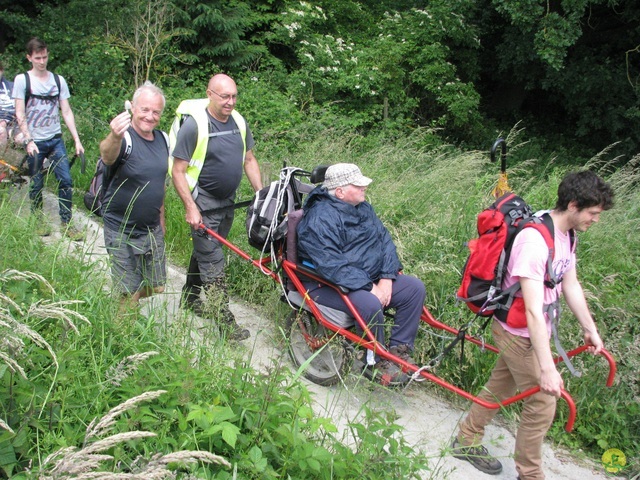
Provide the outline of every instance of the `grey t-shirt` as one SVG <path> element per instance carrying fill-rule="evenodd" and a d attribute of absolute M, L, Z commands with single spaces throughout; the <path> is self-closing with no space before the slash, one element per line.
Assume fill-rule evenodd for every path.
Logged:
<path fill-rule="evenodd" d="M 59 110 L 59 99 L 68 99 L 70 95 L 67 83 L 63 77 L 59 75 L 60 85 L 60 92 L 59 92 L 53 75 L 50 71 L 47 81 L 42 82 L 34 76 L 30 75 L 31 91 L 32 95 L 51 96 L 55 96 L 59 94 L 59 98 L 48 100 L 37 98 L 33 96 L 30 97 L 26 106 L 26 115 L 27 123 L 32 138 L 36 141 L 41 141 L 48 140 L 61 133 L 60 117 Z M 25 99 L 25 94 L 26 84 L 24 74 L 20 74 L 15 77 L 13 91 L 13 99 Z"/>
<path fill-rule="evenodd" d="M 242 178 L 243 170 L 243 144 L 240 132 L 234 119 L 230 116 L 226 123 L 221 122 L 212 117 L 207 110 L 209 122 L 209 132 L 233 132 L 209 138 L 205 160 L 203 167 L 198 178 L 198 188 L 204 190 L 215 198 L 222 199 L 233 198 Z M 173 155 L 176 161 L 189 161 L 192 157 L 196 147 L 198 134 L 196 121 L 189 115 L 184 121 L 178 133 Z M 255 143 L 250 129 L 247 124 L 246 143 L 247 151 L 251 150 Z"/>
<path fill-rule="evenodd" d="M 166 140 L 160 131 L 154 129 L 154 141 L 141 138 L 131 126 L 128 130 L 131 136 L 132 148 L 129 157 L 123 161 L 122 157 L 124 153 L 125 143 L 123 139 L 120 153 L 116 162 L 107 169 L 108 175 L 113 175 L 105 194 L 103 202 L 103 214 L 104 224 L 112 230 L 122 230 L 127 234 L 138 235 L 148 233 L 149 229 L 155 228 L 160 222 L 160 210 L 164 202 L 165 188 L 165 183 L 168 167 L 168 149 Z"/>

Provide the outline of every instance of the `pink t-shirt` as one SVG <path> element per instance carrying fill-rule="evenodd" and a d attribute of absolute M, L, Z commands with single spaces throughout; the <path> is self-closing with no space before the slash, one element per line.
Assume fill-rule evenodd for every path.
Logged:
<path fill-rule="evenodd" d="M 522 277 L 540 281 L 544 281 L 546 271 L 549 252 L 541 233 L 533 228 L 525 228 L 515 238 L 505 278 L 502 287 L 507 288 L 517 282 Z M 571 242 L 569 233 L 563 233 L 555 227 L 555 254 L 552 267 L 559 279 L 570 269 L 575 268 L 575 253 L 571 253 Z M 552 304 L 561 294 L 561 283 L 552 290 L 544 286 L 544 305 Z M 502 328 L 515 335 L 529 338 L 528 328 L 513 328 L 500 321 Z M 551 336 L 551 321 L 546 317 L 548 332 Z M 516 295 L 522 297 L 520 291 Z"/>

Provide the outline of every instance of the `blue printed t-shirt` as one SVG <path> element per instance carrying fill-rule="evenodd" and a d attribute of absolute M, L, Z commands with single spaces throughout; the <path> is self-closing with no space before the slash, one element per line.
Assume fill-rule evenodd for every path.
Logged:
<path fill-rule="evenodd" d="M 44 83 L 34 76 L 30 74 L 31 91 L 32 95 L 49 96 L 58 96 L 60 97 L 47 100 L 31 96 L 25 106 L 27 123 L 32 138 L 36 141 L 41 141 L 48 140 L 61 133 L 60 117 L 59 110 L 59 100 L 70 99 L 70 94 L 67 83 L 63 77 L 59 75 L 60 85 L 60 91 L 59 91 L 53 74 L 49 71 L 47 80 Z M 27 73 L 17 75 L 14 80 L 13 95 L 13 99 L 25 99 L 26 87 L 25 76 Z"/>

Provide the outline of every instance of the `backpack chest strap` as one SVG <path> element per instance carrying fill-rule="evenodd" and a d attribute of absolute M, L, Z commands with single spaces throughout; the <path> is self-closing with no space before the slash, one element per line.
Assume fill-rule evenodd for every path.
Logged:
<path fill-rule="evenodd" d="M 544 306 L 543 311 L 548 317 L 551 323 L 552 335 L 556 349 L 556 350 L 572 375 L 576 377 L 581 377 L 582 373 L 575 368 L 561 344 L 558 333 L 558 327 L 561 311 L 561 307 L 559 299 L 556 299 L 556 301 Z"/>

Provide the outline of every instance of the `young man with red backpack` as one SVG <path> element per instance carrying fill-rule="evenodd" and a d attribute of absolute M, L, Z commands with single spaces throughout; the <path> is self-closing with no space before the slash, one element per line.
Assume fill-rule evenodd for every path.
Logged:
<path fill-rule="evenodd" d="M 610 186 L 591 171 L 568 173 L 559 186 L 556 207 L 549 214 L 553 222 L 554 250 L 552 269 L 559 281 L 552 286 L 544 285 L 550 250 L 539 230 L 525 227 L 515 237 L 502 287 L 506 289 L 517 282 L 521 283 L 518 295 L 523 298 L 526 326 L 515 327 L 494 318 L 492 329 L 494 341 L 501 353 L 488 381 L 478 397 L 491 402 L 500 401 L 515 394 L 516 390 L 523 391 L 539 385 L 541 391 L 525 399 L 515 443 L 514 459 L 520 480 L 544 480 L 541 455 L 543 439 L 553 420 L 557 400 L 563 387 L 563 380 L 555 365 L 550 346 L 550 340 L 553 316 L 546 307 L 557 304 L 560 294 L 564 295 L 567 304 L 583 329 L 585 343 L 592 346 L 587 350 L 594 355 L 601 352 L 603 345 L 576 274 L 576 260 L 572 242 L 572 231 L 585 231 L 598 220 L 601 212 L 613 207 L 613 192 Z M 481 443 L 485 428 L 498 411 L 473 404 L 469 413 L 460 426 L 459 432 L 452 445 L 454 457 L 467 460 L 478 469 L 488 474 L 499 474 L 503 466 L 496 458 L 492 457 Z"/>

